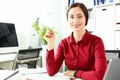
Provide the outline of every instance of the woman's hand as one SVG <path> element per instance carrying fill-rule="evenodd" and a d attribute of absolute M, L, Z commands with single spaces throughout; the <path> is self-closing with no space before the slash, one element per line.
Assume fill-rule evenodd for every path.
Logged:
<path fill-rule="evenodd" d="M 48 50 L 50 50 L 54 48 L 55 33 L 51 30 L 49 30 L 47 31 L 46 32 L 44 36 L 44 38 L 47 42 L 47 46 Z"/>
<path fill-rule="evenodd" d="M 75 70 L 68 70 L 62 74 L 64 74 L 66 76 L 74 77 Z"/>

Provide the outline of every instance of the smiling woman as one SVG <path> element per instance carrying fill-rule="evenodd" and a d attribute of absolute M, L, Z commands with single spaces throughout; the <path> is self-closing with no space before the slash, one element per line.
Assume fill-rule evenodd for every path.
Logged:
<path fill-rule="evenodd" d="M 46 34 L 45 38 L 48 43 L 47 45 L 46 56 L 46 67 L 48 75 L 52 76 L 56 74 L 59 70 L 63 62 L 64 61 L 65 61 L 65 65 L 67 69 L 67 70 L 64 74 L 65 76 L 76 77 L 85 80 L 103 80 L 104 75 L 106 70 L 107 64 L 106 58 L 104 45 L 102 39 L 99 37 L 95 35 L 90 34 L 87 29 L 85 29 L 86 24 L 87 26 L 88 18 L 88 11 L 86 7 L 83 3 L 73 3 L 68 9 L 66 15 L 68 23 L 72 30 L 71 34 L 67 37 L 62 39 L 58 45 L 56 52 L 54 50 L 54 46 L 55 36 L 49 37 L 46 36 L 50 34 L 50 30 L 49 32 L 46 32 Z"/>

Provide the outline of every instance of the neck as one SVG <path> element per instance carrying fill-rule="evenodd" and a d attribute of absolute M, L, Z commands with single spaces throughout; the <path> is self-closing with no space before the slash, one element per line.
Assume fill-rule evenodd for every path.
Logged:
<path fill-rule="evenodd" d="M 83 30 L 78 32 L 73 32 L 73 36 L 76 43 L 78 43 L 78 41 L 80 41 L 83 37 L 86 31 L 87 30 Z"/>

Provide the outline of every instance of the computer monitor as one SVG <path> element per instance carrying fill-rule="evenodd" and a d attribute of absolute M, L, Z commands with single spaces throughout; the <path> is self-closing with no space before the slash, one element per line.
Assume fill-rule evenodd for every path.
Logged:
<path fill-rule="evenodd" d="M 15 25 L 12 23 L 8 23 L 0 22 L 0 54 L 7 54 L 5 53 L 9 54 L 8 53 L 18 52 L 18 41 L 16 32 Z"/>

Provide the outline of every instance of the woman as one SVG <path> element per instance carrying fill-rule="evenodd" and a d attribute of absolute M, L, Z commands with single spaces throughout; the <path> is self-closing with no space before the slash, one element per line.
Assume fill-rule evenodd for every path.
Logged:
<path fill-rule="evenodd" d="M 102 39 L 100 37 L 90 34 L 85 28 L 86 24 L 87 26 L 88 18 L 88 12 L 86 6 L 82 3 L 74 3 L 68 8 L 66 16 L 67 16 L 67 20 L 69 24 L 69 25 L 73 31 L 69 37 L 65 38 L 59 43 L 56 53 L 55 57 L 54 54 L 54 44 L 55 36 L 54 32 L 50 30 L 46 32 L 45 37 L 46 41 L 48 42 L 47 47 L 46 61 L 46 65 L 47 71 L 50 76 L 52 76 L 58 72 L 64 60 L 65 60 L 65 64 L 67 68 L 67 71 L 63 74 L 66 76 L 70 76 L 80 78 L 84 80 L 103 80 L 104 75 L 106 70 L 107 64 L 104 46 Z"/>

